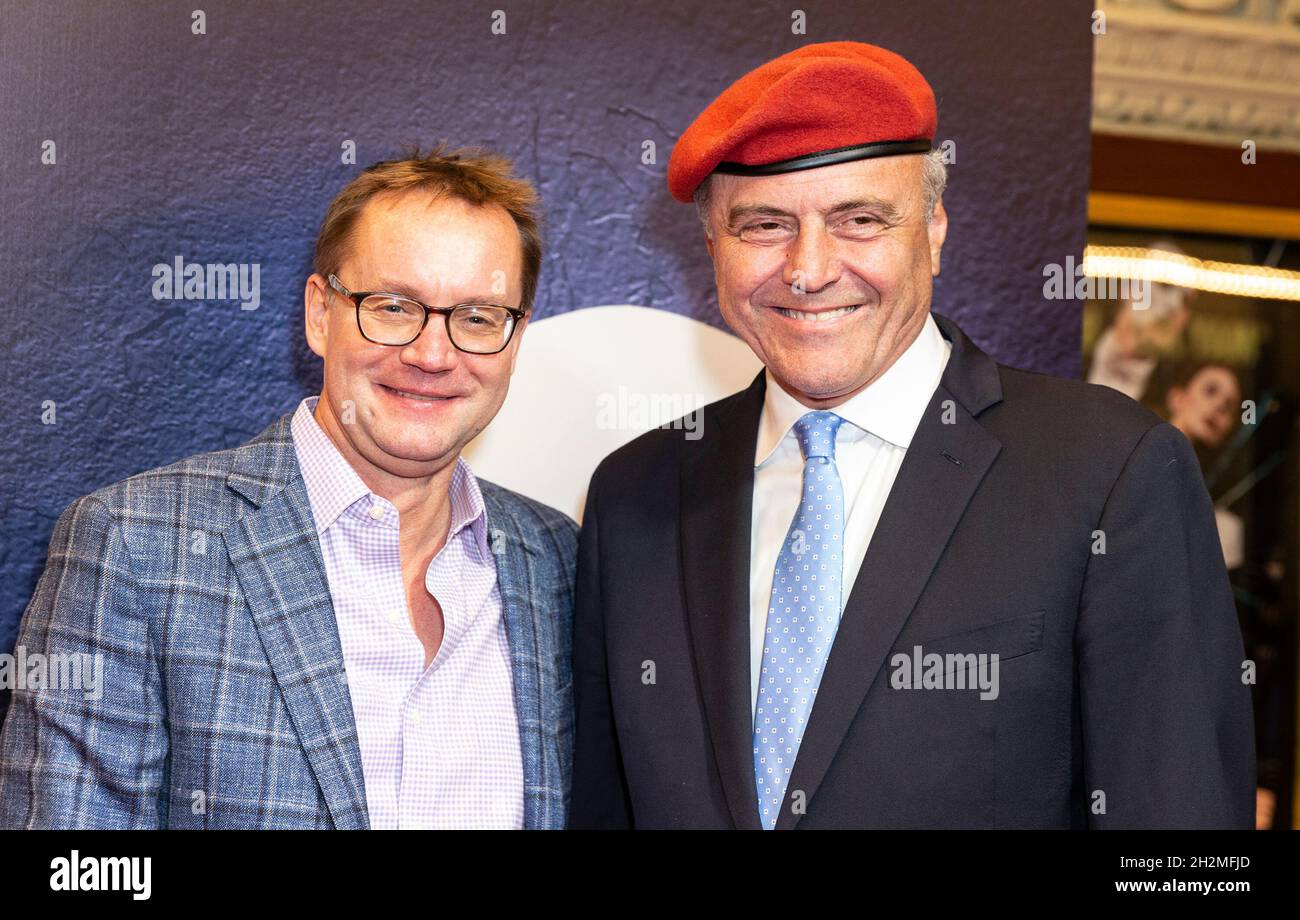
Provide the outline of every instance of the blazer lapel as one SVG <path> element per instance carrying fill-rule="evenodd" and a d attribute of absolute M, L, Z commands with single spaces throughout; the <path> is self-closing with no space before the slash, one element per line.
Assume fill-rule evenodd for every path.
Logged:
<path fill-rule="evenodd" d="M 523 768 L 525 825 L 527 829 L 562 828 L 566 821 L 562 796 L 556 801 L 555 790 L 561 787 L 558 764 L 548 754 L 545 735 L 548 723 L 544 701 L 542 664 L 540 657 L 547 646 L 546 634 L 535 619 L 541 612 L 532 601 L 535 591 L 527 554 L 537 555 L 537 550 L 526 542 L 509 511 L 495 490 L 483 485 L 482 489 L 489 526 L 489 538 L 496 563 L 503 618 L 510 647 L 512 678 Z"/>
<path fill-rule="evenodd" d="M 759 829 L 753 758 L 750 664 L 749 584 L 751 519 L 755 444 L 764 391 L 764 377 L 761 372 L 748 389 L 722 404 L 706 421 L 699 451 L 682 463 L 680 521 L 683 577 L 697 673 L 723 789 L 736 828 Z"/>
<path fill-rule="evenodd" d="M 296 461 L 288 415 L 245 448 L 226 483 L 256 506 L 222 533 L 227 550 L 276 680 L 337 829 L 366 829 L 368 818 L 358 740 L 335 616 L 305 485 Z"/>
<path fill-rule="evenodd" d="M 948 363 L 905 456 L 848 599 L 788 786 L 787 797 L 799 791 L 811 802 L 866 695 L 880 673 L 884 660 L 911 612 L 968 503 L 1002 446 L 974 417 L 1002 398 L 996 363 L 976 347 L 951 321 L 935 314 L 936 321 L 953 346 Z M 777 821 L 777 829 L 795 826 L 799 821 L 786 802 Z"/>

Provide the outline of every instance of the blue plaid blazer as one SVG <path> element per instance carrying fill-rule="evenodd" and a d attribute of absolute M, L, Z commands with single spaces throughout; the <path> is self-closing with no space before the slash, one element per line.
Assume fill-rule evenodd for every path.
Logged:
<path fill-rule="evenodd" d="M 193 457 L 125 480 L 74 502 L 58 520 L 44 571 L 24 616 L 18 642 L 27 652 L 103 655 L 101 698 L 82 690 L 15 690 L 0 738 L 0 828 L 368 828 L 368 816 L 358 741 L 335 618 L 305 485 L 299 469 L 286 415 L 242 447 Z M 561 512 L 481 481 L 509 641 L 523 764 L 526 827 L 560 829 L 566 824 L 571 772 L 573 717 L 570 659 L 576 524 Z"/>

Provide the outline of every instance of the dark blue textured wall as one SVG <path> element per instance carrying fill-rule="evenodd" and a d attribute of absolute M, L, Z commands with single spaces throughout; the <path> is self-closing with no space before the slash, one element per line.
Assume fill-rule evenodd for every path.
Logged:
<path fill-rule="evenodd" d="M 604 303 L 635 303 L 679 312 L 717 324 L 710 269 L 693 211 L 670 200 L 663 181 L 670 146 L 686 124 L 726 84 L 762 61 L 807 42 L 850 38 L 875 42 L 905 54 L 929 77 L 939 100 L 939 138 L 957 141 L 948 202 L 951 226 L 935 304 L 1002 361 L 1067 376 L 1078 373 L 1080 323 L 1077 303 L 1043 301 L 1041 266 L 1081 252 L 1084 240 L 1091 54 L 1087 1 L 1059 0 L 742 3 L 659 0 L 644 3 L 230 2 L 4 2 L 0 7 L 0 325 L 6 460 L 0 466 L 0 650 L 8 650 L 40 570 L 54 519 L 73 498 L 130 474 L 195 452 L 237 445 L 319 385 L 319 367 L 302 342 L 301 295 L 316 227 L 329 200 L 362 166 L 395 153 L 402 141 L 492 145 L 513 156 L 544 192 L 549 240 L 538 316 Z M 151 267 L 179 256 L 196 262 L 260 262 L 262 306 L 244 312 L 232 301 L 155 301 Z M 790 34 L 793 7 L 807 12 L 807 35 Z M 356 141 L 358 166 L 340 165 L 341 143 Z M 194 5 L 207 13 L 207 35 L 190 33 Z M 491 32 L 492 9 L 506 10 L 506 35 Z M 658 144 L 658 163 L 641 164 L 641 143 Z M 41 164 L 41 143 L 55 140 L 57 164 Z M 41 424 L 45 400 L 56 404 L 57 424 Z"/>

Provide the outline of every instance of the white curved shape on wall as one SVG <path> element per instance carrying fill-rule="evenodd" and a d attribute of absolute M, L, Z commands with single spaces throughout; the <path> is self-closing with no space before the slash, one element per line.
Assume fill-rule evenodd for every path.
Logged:
<path fill-rule="evenodd" d="M 646 307 L 624 305 L 586 308 L 531 322 L 525 331 L 509 393 L 502 410 L 486 430 L 467 447 L 464 456 L 476 475 L 580 517 L 590 476 L 602 458 L 646 430 L 677 419 L 701 406 L 747 387 L 762 366 L 741 339 L 688 317 Z M 683 438 L 698 437 L 696 419 L 689 416 L 678 431 Z"/>

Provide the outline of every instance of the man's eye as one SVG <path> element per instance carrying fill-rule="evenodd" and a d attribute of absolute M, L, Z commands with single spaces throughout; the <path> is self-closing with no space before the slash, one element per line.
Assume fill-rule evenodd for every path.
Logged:
<path fill-rule="evenodd" d="M 848 219 L 847 223 L 854 227 L 868 227 L 879 222 L 875 217 L 868 215 L 856 215 Z"/>
<path fill-rule="evenodd" d="M 774 221 L 760 221 L 749 224 L 743 227 L 740 232 L 741 238 L 760 239 L 769 239 L 777 237 L 787 232 L 786 226 L 780 222 Z"/>

